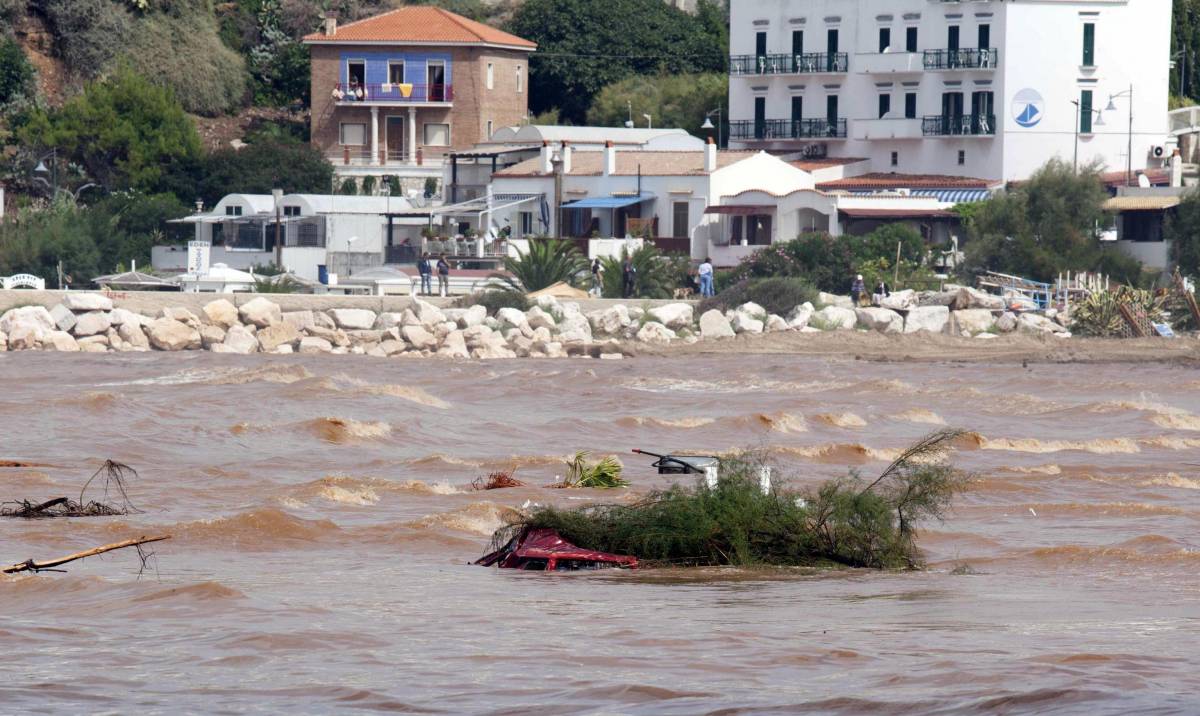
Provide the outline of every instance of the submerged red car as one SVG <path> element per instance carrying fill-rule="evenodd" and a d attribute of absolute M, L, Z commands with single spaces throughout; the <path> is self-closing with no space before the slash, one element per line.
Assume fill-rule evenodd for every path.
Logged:
<path fill-rule="evenodd" d="M 612 568 L 638 568 L 637 557 L 612 554 L 584 549 L 562 539 L 554 529 L 531 529 L 527 528 L 513 538 L 500 549 L 487 555 L 476 561 L 476 565 L 535 571 L 570 571 Z"/>

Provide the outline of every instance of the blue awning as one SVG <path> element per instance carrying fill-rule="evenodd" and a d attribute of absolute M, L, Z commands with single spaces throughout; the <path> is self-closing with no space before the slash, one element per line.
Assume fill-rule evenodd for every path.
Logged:
<path fill-rule="evenodd" d="M 655 195 L 642 193 L 641 195 L 627 196 L 593 197 L 582 199 L 561 205 L 563 209 L 616 209 L 629 206 L 653 199 Z"/>
<path fill-rule="evenodd" d="M 915 189 L 911 191 L 911 196 L 932 197 L 943 203 L 971 203 L 987 200 L 990 196 L 990 191 L 985 189 Z"/>

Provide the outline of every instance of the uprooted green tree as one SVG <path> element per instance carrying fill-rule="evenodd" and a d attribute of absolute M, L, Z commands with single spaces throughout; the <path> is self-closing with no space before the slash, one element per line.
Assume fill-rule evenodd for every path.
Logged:
<path fill-rule="evenodd" d="M 963 433 L 951 429 L 931 434 L 906 450 L 879 476 L 870 483 L 855 473 L 808 490 L 776 488 L 765 494 L 759 486 L 759 462 L 744 459 L 722 461 L 719 484 L 711 489 L 706 483 L 655 491 L 632 505 L 611 504 L 573 510 L 542 506 L 496 533 L 493 544 L 500 546 L 525 528 L 555 529 L 562 538 L 583 548 L 633 556 L 650 565 L 714 566 L 729 565 L 843 566 L 887 569 L 919 567 L 923 561 L 914 537 L 919 523 L 943 519 L 955 496 L 966 489 L 970 477 L 944 461 L 945 453 Z"/>

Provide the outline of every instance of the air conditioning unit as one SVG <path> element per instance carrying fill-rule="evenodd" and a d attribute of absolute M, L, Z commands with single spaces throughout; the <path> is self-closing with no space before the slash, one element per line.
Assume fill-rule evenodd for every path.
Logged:
<path fill-rule="evenodd" d="M 1163 159 L 1167 157 L 1167 148 L 1163 145 L 1153 145 L 1150 149 L 1150 156 L 1156 159 Z"/>

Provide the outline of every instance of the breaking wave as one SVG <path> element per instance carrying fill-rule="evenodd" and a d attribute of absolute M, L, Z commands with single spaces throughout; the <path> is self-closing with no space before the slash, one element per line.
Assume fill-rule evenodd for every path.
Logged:
<path fill-rule="evenodd" d="M 422 405 L 439 409 L 448 409 L 452 407 L 450 403 L 429 393 L 421 388 L 407 385 L 389 384 L 373 384 L 356 378 L 340 375 L 335 380 L 348 386 L 345 390 L 359 394 L 399 398 Z"/>
<path fill-rule="evenodd" d="M 415 467 L 429 467 L 442 465 L 460 467 L 482 467 L 485 463 L 479 460 L 467 458 L 462 458 L 441 453 L 434 453 L 432 454 L 409 460 L 404 464 Z"/>
<path fill-rule="evenodd" d="M 315 377 L 310 371 L 301 365 L 289 364 L 269 364 L 251 368 L 241 369 L 237 368 L 219 371 L 214 375 L 194 382 L 201 382 L 211 385 L 239 385 L 257 382 L 262 382 L 278 384 L 289 384 Z"/>
<path fill-rule="evenodd" d="M 758 414 L 754 417 L 759 424 L 768 428 L 773 431 L 783 433 L 800 433 L 808 431 L 808 427 L 803 417 L 793 415 L 786 413 L 772 414 Z"/>
<path fill-rule="evenodd" d="M 464 507 L 447 512 L 432 514 L 411 522 L 401 525 L 411 529 L 443 529 L 489 536 L 520 514 L 516 509 L 488 501 L 469 504 Z"/>
<path fill-rule="evenodd" d="M 857 443 L 833 443 L 820 445 L 799 447 L 793 446 L 777 446 L 769 449 L 777 454 L 798 456 L 825 463 L 860 462 L 878 461 L 887 462 L 895 460 L 900 454 L 902 450 L 887 448 L 874 448 Z"/>
<path fill-rule="evenodd" d="M 620 417 L 616 422 L 619 427 L 641 427 L 645 426 L 676 429 L 693 429 L 708 426 L 715 422 L 714 418 L 688 417 L 675 419 L 641 416 Z"/>
<path fill-rule="evenodd" d="M 820 414 L 814 417 L 822 422 L 835 427 L 844 428 L 861 428 L 867 426 L 867 422 L 854 413 L 844 412 L 846 413 L 834 413 Z"/>
<path fill-rule="evenodd" d="M 1142 486 L 1156 486 L 1195 490 L 1200 490 L 1200 480 L 1181 476 L 1175 473 L 1169 473 L 1165 475 L 1154 477 L 1141 483 Z"/>
<path fill-rule="evenodd" d="M 302 430 L 325 442 L 338 444 L 367 441 L 383 438 L 391 434 L 392 428 L 389 424 L 382 422 L 362 422 L 350 419 L 334 417 L 321 417 L 287 426 L 288 428 Z M 250 432 L 269 431 L 277 427 L 268 425 L 258 426 L 243 422 L 235 425 L 230 429 L 233 434 L 242 435 Z"/>
<path fill-rule="evenodd" d="M 926 409 L 915 408 L 904 411 L 893 416 L 895 419 L 915 423 L 935 425 L 947 425 L 946 421 L 938 414 Z"/>
<path fill-rule="evenodd" d="M 1041 440 L 1034 438 L 991 438 L 971 433 L 970 437 L 980 449 L 987 450 L 1006 451 L 1039 454 L 1069 451 L 1079 451 L 1097 454 L 1130 454 L 1140 452 L 1138 441 L 1126 438 L 1105 438 L 1081 441 L 1075 440 Z"/>
<path fill-rule="evenodd" d="M 190 585 L 160 590 L 132 598 L 131 602 L 140 603 L 165 600 L 192 600 L 206 602 L 213 600 L 223 600 L 244 598 L 245 594 L 238 590 L 215 581 L 206 581 Z"/>
<path fill-rule="evenodd" d="M 303 505 L 306 500 L 323 499 L 333 502 L 357 506 L 369 506 L 379 503 L 381 493 L 402 493 L 420 495 L 442 495 L 463 494 L 462 490 L 446 483 L 428 483 L 417 480 L 398 482 L 377 478 L 359 478 L 343 475 L 331 475 L 301 486 L 293 493 L 289 506 Z"/>
<path fill-rule="evenodd" d="M 262 508 L 230 516 L 178 524 L 171 528 L 173 533 L 182 540 L 192 540 L 253 549 L 264 549 L 280 542 L 317 542 L 342 531 L 334 522 L 325 519 L 315 520 L 304 519 L 275 508 Z"/>
<path fill-rule="evenodd" d="M 1055 476 L 1062 474 L 1062 469 L 1058 465 L 1052 464 L 1026 467 L 1009 467 L 1004 469 L 1009 472 L 1023 474 L 1031 474 Z"/>
<path fill-rule="evenodd" d="M 1200 439 L 1168 436 L 1160 436 L 1153 438 L 1146 438 L 1139 440 L 1140 444 L 1149 447 L 1154 447 L 1175 450 L 1188 450 L 1200 448 Z"/>

